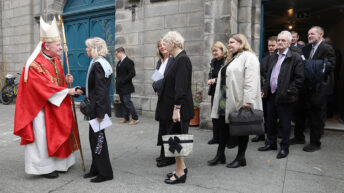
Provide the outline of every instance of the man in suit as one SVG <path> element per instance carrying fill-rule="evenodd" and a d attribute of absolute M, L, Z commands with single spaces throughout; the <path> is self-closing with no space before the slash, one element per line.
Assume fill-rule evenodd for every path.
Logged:
<path fill-rule="evenodd" d="M 289 153 L 289 141 L 291 126 L 291 121 L 293 109 L 293 105 L 297 99 L 299 90 L 302 86 L 304 78 L 304 71 L 301 56 L 289 48 L 292 37 L 290 31 L 283 31 L 278 34 L 277 41 L 277 52 L 267 58 L 267 67 L 266 80 L 263 86 L 262 96 L 266 98 L 267 106 L 266 110 L 267 112 L 267 138 L 266 145 L 257 149 L 260 151 L 277 150 L 277 130 L 280 129 L 280 133 L 282 137 L 280 152 L 277 155 L 277 159 L 279 159 L 287 157 Z M 279 118 L 281 124 L 281 128 L 277 128 L 277 119 Z"/>
<path fill-rule="evenodd" d="M 305 46 L 303 45 L 298 43 L 299 37 L 298 33 L 295 31 L 291 31 L 292 37 L 291 46 L 293 46 L 297 47 L 301 49 Z"/>
<path fill-rule="evenodd" d="M 325 125 L 325 121 L 323 118 L 323 116 L 326 111 L 326 101 L 327 83 L 328 75 L 333 71 L 333 67 L 335 64 L 335 53 L 332 47 L 323 40 L 324 30 L 318 26 L 313 26 L 308 32 L 308 38 L 309 44 L 302 49 L 305 59 L 314 60 L 324 60 L 326 57 L 328 61 L 326 64 L 325 72 L 325 76 L 323 80 L 316 83 L 312 83 L 306 79 L 304 83 L 303 89 L 300 95 L 300 100 L 296 107 L 295 112 L 295 123 L 294 138 L 290 140 L 290 144 L 305 144 L 305 139 L 304 132 L 306 125 L 306 119 L 308 119 L 310 130 L 310 144 L 305 146 L 303 150 L 307 152 L 313 152 L 319 150 L 321 146 L 320 140 L 323 129 Z"/>
<path fill-rule="evenodd" d="M 115 53 L 116 57 L 119 61 L 116 67 L 116 93 L 119 94 L 122 105 L 122 111 L 123 109 L 124 118 L 119 122 L 121 123 L 125 123 L 129 121 L 130 119 L 129 115 L 131 114 L 132 118 L 132 119 L 129 123 L 129 125 L 134 125 L 138 123 L 139 121 L 135 108 L 132 101 L 131 100 L 131 95 L 135 90 L 132 82 L 132 78 L 135 77 L 136 74 L 134 66 L 134 62 L 126 56 L 125 51 L 123 47 L 120 47 L 115 50 Z"/>
<path fill-rule="evenodd" d="M 260 68 L 261 78 L 261 85 L 264 85 L 266 73 L 267 67 L 267 61 L 270 55 L 272 55 L 275 53 L 277 46 L 277 36 L 272 36 L 268 38 L 268 52 L 263 53 L 263 57 Z M 252 137 L 251 142 L 254 142 L 265 141 L 265 134 L 261 135 L 256 135 L 253 139 Z M 266 101 L 267 100 L 263 99 L 264 118 L 265 120 L 267 119 L 266 106 Z M 264 125 L 266 132 L 266 121 Z"/>

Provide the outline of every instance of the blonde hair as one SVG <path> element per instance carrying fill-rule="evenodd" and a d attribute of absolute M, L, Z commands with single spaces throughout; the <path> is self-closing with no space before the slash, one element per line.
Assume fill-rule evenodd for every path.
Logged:
<path fill-rule="evenodd" d="M 222 57 L 226 58 L 228 55 L 228 51 L 226 47 L 221 41 L 218 41 L 214 43 L 211 47 L 211 51 L 213 51 L 215 49 L 220 49 L 223 53 Z"/>
<path fill-rule="evenodd" d="M 169 46 L 171 46 L 174 42 L 175 47 L 173 49 L 177 48 L 184 49 L 184 39 L 180 33 L 176 31 L 169 31 L 163 38 L 162 40 Z"/>
<path fill-rule="evenodd" d="M 159 48 L 159 44 L 162 43 L 162 39 L 158 40 L 156 45 L 157 49 L 156 51 L 156 55 L 159 59 L 163 59 L 163 55 L 160 53 Z"/>
<path fill-rule="evenodd" d="M 108 53 L 108 51 L 106 43 L 104 40 L 98 37 L 94 37 L 96 38 L 90 38 L 85 41 L 86 46 L 90 48 L 91 50 L 91 57 L 93 58 L 97 58 L 102 56 L 105 57 Z"/>
<path fill-rule="evenodd" d="M 231 39 L 231 38 L 235 40 L 240 43 L 240 46 L 238 50 L 238 53 L 245 51 L 248 51 L 254 53 L 250 46 L 246 37 L 242 34 L 238 33 L 239 34 L 234 34 L 230 35 L 229 39 Z M 233 57 L 233 53 L 230 53 L 228 58 L 227 56 L 227 58 L 225 63 L 228 63 Z"/>

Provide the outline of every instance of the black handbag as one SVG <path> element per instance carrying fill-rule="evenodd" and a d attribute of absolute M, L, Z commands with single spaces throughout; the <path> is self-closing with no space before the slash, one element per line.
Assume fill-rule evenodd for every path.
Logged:
<path fill-rule="evenodd" d="M 239 136 L 256 135 L 260 135 L 264 134 L 264 124 L 263 126 L 264 118 L 263 111 L 250 108 L 243 108 L 243 107 L 238 110 L 240 111 L 235 111 L 229 114 L 228 118 L 229 122 L 229 128 L 231 137 L 232 136 Z"/>
<path fill-rule="evenodd" d="M 81 113 L 82 113 L 86 116 L 90 116 L 90 100 L 87 98 L 89 97 L 85 97 L 83 101 L 81 101 L 80 105 L 80 109 Z"/>

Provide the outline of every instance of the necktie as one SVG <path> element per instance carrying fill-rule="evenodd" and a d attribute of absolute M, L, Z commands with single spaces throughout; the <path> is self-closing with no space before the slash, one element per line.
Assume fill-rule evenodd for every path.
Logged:
<path fill-rule="evenodd" d="M 119 68 L 120 66 L 120 64 L 122 60 L 120 60 L 117 65 Z"/>
<path fill-rule="evenodd" d="M 316 48 L 312 47 L 311 52 L 309 58 L 310 59 L 312 59 L 314 54 L 315 49 Z"/>
<path fill-rule="evenodd" d="M 275 92 L 277 88 L 277 81 L 279 74 L 281 66 L 282 60 L 282 58 L 283 54 L 279 54 L 278 60 L 272 72 L 271 77 L 270 85 L 271 89 L 271 93 L 275 93 Z"/>

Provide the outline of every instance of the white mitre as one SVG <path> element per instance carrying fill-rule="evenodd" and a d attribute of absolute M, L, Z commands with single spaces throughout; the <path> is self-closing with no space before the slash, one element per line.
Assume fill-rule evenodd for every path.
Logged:
<path fill-rule="evenodd" d="M 30 64 L 32 63 L 40 52 L 42 47 L 43 42 L 56 42 L 61 40 L 60 37 L 59 29 L 58 28 L 55 17 L 54 17 L 52 22 L 50 25 L 43 20 L 41 16 L 40 21 L 40 41 L 31 55 L 28 59 L 25 66 L 24 82 L 27 82 L 28 76 L 28 72 Z"/>

